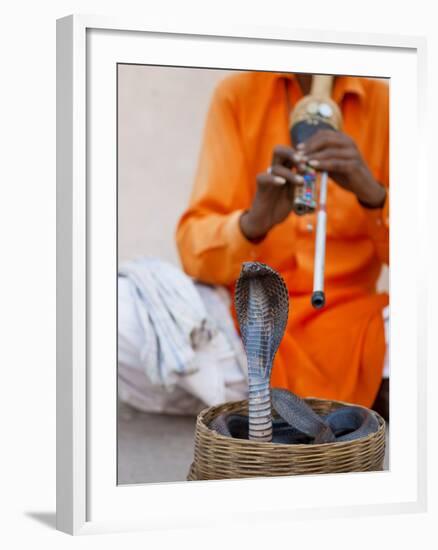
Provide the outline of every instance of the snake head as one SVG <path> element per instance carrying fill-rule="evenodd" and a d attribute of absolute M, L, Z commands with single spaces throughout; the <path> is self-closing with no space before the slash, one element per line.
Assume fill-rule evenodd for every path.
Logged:
<path fill-rule="evenodd" d="M 245 262 L 242 266 L 240 277 L 243 278 L 259 277 L 264 275 L 268 275 L 273 270 L 266 265 L 261 263 L 255 262 Z"/>

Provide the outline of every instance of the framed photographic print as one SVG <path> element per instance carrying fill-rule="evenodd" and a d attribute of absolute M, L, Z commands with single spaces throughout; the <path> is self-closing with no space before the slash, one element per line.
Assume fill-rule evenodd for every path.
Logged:
<path fill-rule="evenodd" d="M 237 517 L 252 521 L 416 511 L 425 508 L 425 345 L 426 331 L 425 222 L 420 199 L 427 194 L 423 170 L 424 40 L 416 38 L 273 29 L 206 29 L 150 28 L 143 24 L 90 16 L 60 18 L 57 29 L 57 278 L 57 519 L 58 528 L 71 534 L 164 527 L 211 525 L 219 515 L 231 523 Z"/>

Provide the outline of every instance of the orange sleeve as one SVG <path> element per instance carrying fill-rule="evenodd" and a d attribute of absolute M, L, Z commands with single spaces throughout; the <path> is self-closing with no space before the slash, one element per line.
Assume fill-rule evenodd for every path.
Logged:
<path fill-rule="evenodd" d="M 366 209 L 365 207 L 368 230 L 368 232 L 373 242 L 378 256 L 382 262 L 389 265 L 389 191 L 387 191 L 386 199 L 383 208 L 377 209 Z"/>
<path fill-rule="evenodd" d="M 188 274 L 207 283 L 229 285 L 233 283 L 239 275 L 242 262 L 253 259 L 258 245 L 250 242 L 241 233 L 239 219 L 242 212 L 250 206 L 255 187 L 245 156 L 243 143 L 239 129 L 238 102 L 226 80 L 219 85 L 214 94 L 207 117 L 196 177 L 189 207 L 179 221 L 176 233 L 177 245 L 184 270 Z"/>
<path fill-rule="evenodd" d="M 387 194 L 385 202 L 382 208 L 375 209 L 363 208 L 366 216 L 368 232 L 374 244 L 378 256 L 382 262 L 389 265 L 389 207 L 390 203 L 389 190 L 389 101 L 387 88 L 380 87 L 381 93 L 380 92 L 375 116 L 376 120 L 376 140 L 380 136 L 379 145 L 382 152 L 381 163 L 378 170 L 374 174 L 378 182 L 386 188 Z"/>

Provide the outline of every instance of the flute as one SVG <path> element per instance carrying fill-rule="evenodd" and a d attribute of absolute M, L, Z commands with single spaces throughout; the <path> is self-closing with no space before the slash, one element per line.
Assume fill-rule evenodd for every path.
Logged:
<path fill-rule="evenodd" d="M 320 129 L 339 130 L 342 124 L 342 116 L 339 108 L 330 97 L 333 83 L 333 76 L 323 75 L 315 75 L 312 80 L 312 84 L 310 94 L 301 99 L 296 105 L 290 116 L 290 131 L 292 143 L 295 147 L 308 139 Z M 328 173 L 322 172 L 320 176 L 320 185 L 318 203 L 316 201 L 316 176 L 312 171 L 304 175 L 304 185 L 298 190 L 294 199 L 294 212 L 298 215 L 305 215 L 317 211 L 317 223 L 315 239 L 313 290 L 311 300 L 312 306 L 317 309 L 325 305 L 324 285 L 327 213 L 326 209 L 327 187 Z"/>
<path fill-rule="evenodd" d="M 312 306 L 317 309 L 322 308 L 325 304 L 324 284 L 325 262 L 326 232 L 326 222 L 327 218 L 326 207 L 327 187 L 328 173 L 322 171 L 320 179 L 320 187 L 319 200 L 317 214 L 317 223 L 315 241 L 313 290 L 311 300 Z"/>

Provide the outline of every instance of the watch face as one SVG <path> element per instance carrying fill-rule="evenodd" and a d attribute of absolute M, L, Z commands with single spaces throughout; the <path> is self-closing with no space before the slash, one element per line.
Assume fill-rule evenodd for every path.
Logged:
<path fill-rule="evenodd" d="M 325 118 L 327 118 L 331 117 L 333 113 L 333 109 L 332 108 L 329 104 L 325 103 L 321 103 L 318 110 L 320 115 Z"/>

